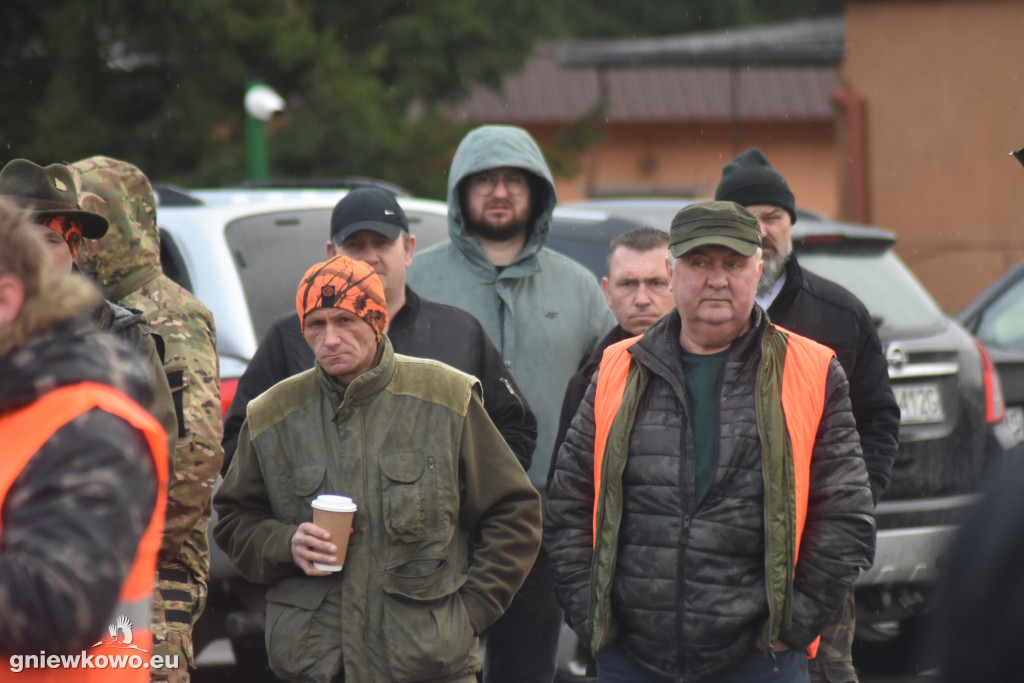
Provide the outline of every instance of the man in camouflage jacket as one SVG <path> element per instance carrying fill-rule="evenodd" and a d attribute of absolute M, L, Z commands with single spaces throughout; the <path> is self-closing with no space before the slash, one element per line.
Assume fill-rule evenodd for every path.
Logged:
<path fill-rule="evenodd" d="M 209 566 L 207 527 L 210 519 L 212 490 L 223 459 L 218 361 L 214 323 L 211 312 L 193 295 L 162 274 L 155 196 L 149 180 L 135 165 L 99 155 L 72 164 L 78 178 L 82 207 L 105 216 L 111 225 L 105 238 L 84 241 L 78 265 L 98 278 L 113 301 L 143 311 L 150 326 L 163 336 L 166 345 L 165 368 L 174 395 L 179 425 L 177 448 L 172 458 L 173 475 L 168 496 L 167 519 L 158 566 L 159 590 L 155 604 L 153 628 L 156 654 L 179 654 L 179 660 L 194 665 L 190 633 L 205 604 Z M 177 669 L 154 672 L 154 680 L 188 681 L 188 671 L 183 665 Z"/>
<path fill-rule="evenodd" d="M 105 633 L 118 596 L 157 501 L 157 476 L 140 432 L 119 416 L 95 407 L 84 412 L 54 431 L 31 457 L 0 501 L 0 662 L 15 654 L 78 654 Z M 135 353 L 107 334 L 98 333 L 88 313 L 101 304 L 100 296 L 81 276 L 60 275 L 42 285 L 45 252 L 23 215 L 20 219 L 11 203 L 0 199 L 0 373 L 0 417 L 6 418 L 54 391 L 87 382 L 110 386 L 142 405 L 150 400 L 152 390 L 147 372 Z M 22 300 L 11 299 L 11 282 L 21 282 Z M 38 426 L 23 425 L 14 436 L 30 433 Z"/>

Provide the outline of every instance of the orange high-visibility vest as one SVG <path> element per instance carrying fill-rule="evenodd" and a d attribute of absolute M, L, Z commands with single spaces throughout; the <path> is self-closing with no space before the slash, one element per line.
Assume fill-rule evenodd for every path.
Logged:
<path fill-rule="evenodd" d="M 799 549 L 807 513 L 811 459 L 818 427 L 823 414 L 828 368 L 834 353 L 823 345 L 789 332 L 783 374 L 781 400 L 794 461 L 794 492 L 796 508 L 795 563 L 798 559 Z M 601 484 L 602 467 L 608 436 L 623 399 L 631 358 L 628 348 L 638 341 L 640 336 L 615 343 L 605 349 L 599 371 L 594 402 L 595 436 L 594 443 L 594 502 L 592 526 L 594 544 L 597 537 L 597 515 Z M 820 638 L 816 638 L 807 649 L 809 659 L 816 655 Z"/>
<path fill-rule="evenodd" d="M 149 660 L 152 653 L 151 600 L 157 556 L 161 544 L 166 502 L 168 463 L 166 439 L 162 426 L 146 410 L 112 387 L 92 382 L 84 382 L 54 390 L 27 406 L 0 417 L 0 443 L 4 443 L 4 456 L 0 463 L 0 510 L 12 485 L 26 465 L 49 438 L 68 422 L 95 407 L 121 418 L 143 433 L 149 446 L 157 476 L 157 498 L 151 519 L 140 541 L 130 569 L 122 584 L 118 601 L 110 618 L 110 624 L 115 626 L 122 616 L 131 622 L 132 644 L 140 649 L 114 648 L 101 644 L 84 650 L 96 663 L 98 656 L 106 657 L 107 668 L 24 668 L 18 675 L 18 681 L 63 681 L 144 682 L 150 679 Z M 138 655 L 146 666 L 113 668 L 109 664 L 109 657 Z M 0 655 L 0 671 L 9 670 L 11 655 L 4 653 Z M 97 634 L 98 640 L 107 634 Z M 0 519 L 0 538 L 3 531 Z"/>

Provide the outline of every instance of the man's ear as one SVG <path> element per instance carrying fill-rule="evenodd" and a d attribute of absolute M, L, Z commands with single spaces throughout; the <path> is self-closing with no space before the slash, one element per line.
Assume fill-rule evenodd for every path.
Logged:
<path fill-rule="evenodd" d="M 24 302 L 25 291 L 23 282 L 13 274 L 0 275 L 0 326 L 6 325 L 14 321 L 20 313 Z"/>
<path fill-rule="evenodd" d="M 332 258 L 338 254 L 337 246 L 334 244 L 333 240 L 329 240 L 326 242 L 325 249 L 326 255 L 328 259 Z"/>
<path fill-rule="evenodd" d="M 601 288 L 604 295 L 609 306 L 611 306 L 611 301 L 609 295 L 609 281 L 607 277 L 603 277 L 601 281 Z"/>
<path fill-rule="evenodd" d="M 405 265 L 407 269 L 411 264 L 414 256 L 416 244 L 416 235 L 407 235 L 405 238 L 406 242 L 404 246 L 405 248 Z"/>

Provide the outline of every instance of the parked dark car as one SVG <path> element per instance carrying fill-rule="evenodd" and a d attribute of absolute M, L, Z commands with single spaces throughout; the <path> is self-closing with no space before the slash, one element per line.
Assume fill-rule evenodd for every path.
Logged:
<path fill-rule="evenodd" d="M 907 638 L 928 605 L 940 555 L 968 506 L 976 499 L 988 461 L 1004 453 L 1005 427 L 1001 386 L 983 345 L 940 308 L 894 251 L 895 234 L 881 229 L 832 221 L 814 212 L 800 211 L 793 229 L 794 251 L 804 267 L 845 287 L 861 299 L 875 320 L 888 362 L 891 382 L 901 409 L 900 446 L 894 462 L 891 480 L 877 508 L 878 537 L 875 564 L 857 579 L 857 636 L 864 641 L 883 642 Z M 682 198 L 627 198 L 572 202 L 569 207 L 601 210 L 635 225 L 650 225 L 667 231 L 677 210 L 695 200 Z M 581 230 L 567 231 L 555 227 L 548 244 L 583 262 L 599 277 L 604 274 L 606 245 L 618 232 L 608 227 L 597 241 Z M 1024 343 L 1024 295 L 1017 298 L 1017 344 Z M 595 243 L 605 244 L 605 251 L 599 253 Z M 1024 281 L 1019 281 L 1017 293 L 1024 292 Z"/>
<path fill-rule="evenodd" d="M 1006 407 L 1006 423 L 1011 457 L 1024 456 L 1024 261 L 1008 272 L 993 284 L 958 315 L 958 320 L 987 346 L 1001 380 Z"/>

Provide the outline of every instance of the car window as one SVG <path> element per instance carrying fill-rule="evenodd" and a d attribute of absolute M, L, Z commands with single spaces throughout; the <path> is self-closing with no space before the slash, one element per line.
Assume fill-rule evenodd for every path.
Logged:
<path fill-rule="evenodd" d="M 277 211 L 243 217 L 228 224 L 225 229 L 226 238 L 243 286 L 257 339 L 261 338 L 276 319 L 295 310 L 295 295 L 299 280 L 310 266 L 326 258 L 325 246 L 328 239 L 331 208 Z"/>
<path fill-rule="evenodd" d="M 634 224 L 624 219 L 610 217 L 600 220 L 578 216 L 568 217 L 555 215 L 553 218 L 546 246 L 575 260 L 586 267 L 600 280 L 606 273 L 608 246 L 611 240 L 627 232 Z"/>
<path fill-rule="evenodd" d="M 245 217 L 226 225 L 225 235 L 242 283 L 257 340 L 261 339 L 276 319 L 295 310 L 294 304 L 296 288 L 303 273 L 312 265 L 326 258 L 325 246 L 329 235 L 331 209 L 321 208 L 269 212 Z M 417 235 L 418 249 L 424 249 L 447 238 L 447 216 L 410 210 L 407 214 L 411 233 Z"/>
<path fill-rule="evenodd" d="M 979 322 L 976 334 L 987 346 L 1004 350 L 1024 351 L 1024 278 L 1005 291 L 986 308 L 979 317 Z"/>
<path fill-rule="evenodd" d="M 406 215 L 410 225 L 410 233 L 417 237 L 417 252 L 448 239 L 448 222 L 446 213 L 431 213 L 406 209 Z"/>
<path fill-rule="evenodd" d="M 944 317 L 942 311 L 908 268 L 891 250 L 869 249 L 845 249 L 841 252 L 822 249 L 812 249 L 799 252 L 799 262 L 803 267 L 848 289 L 863 302 L 879 327 L 879 335 L 885 338 L 916 336 L 930 332 L 942 326 Z"/>

